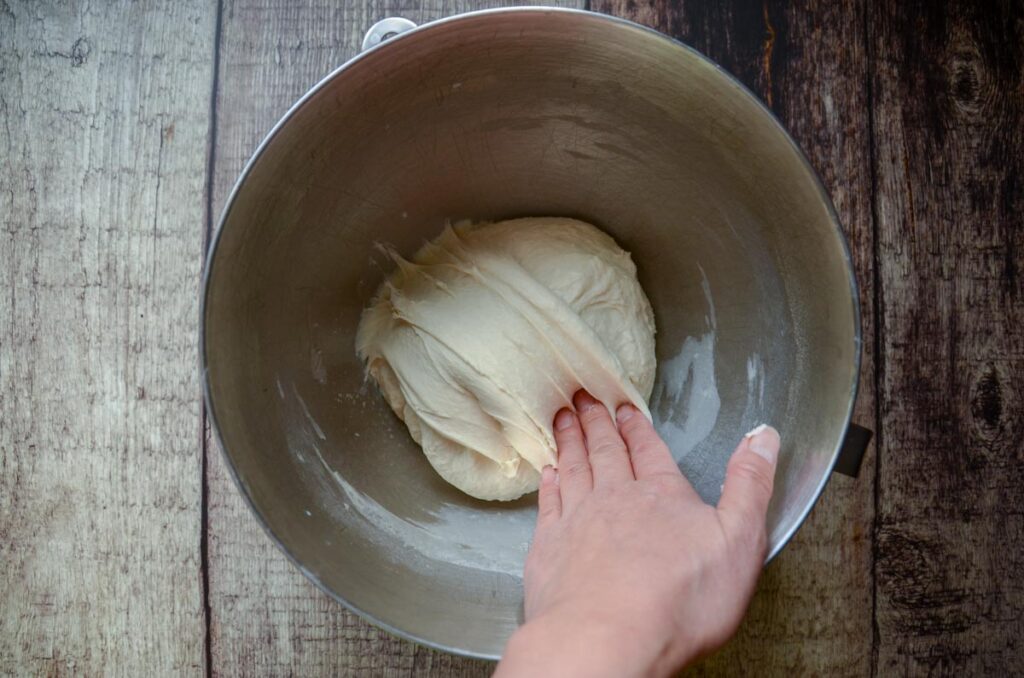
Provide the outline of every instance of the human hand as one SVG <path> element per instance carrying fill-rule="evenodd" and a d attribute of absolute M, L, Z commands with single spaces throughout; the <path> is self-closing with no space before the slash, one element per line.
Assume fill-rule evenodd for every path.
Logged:
<path fill-rule="evenodd" d="M 752 595 L 766 555 L 766 515 L 779 447 L 778 432 L 761 426 L 742 440 L 729 462 L 723 492 L 717 508 L 704 503 L 680 471 L 650 422 L 631 405 L 620 406 L 614 423 L 605 407 L 581 390 L 574 398 L 576 414 L 565 408 L 554 419 L 560 469 L 544 468 L 539 495 L 538 522 L 524 571 L 526 623 L 511 637 L 496 676 L 620 676 L 663 675 L 720 646 L 735 632 Z"/>

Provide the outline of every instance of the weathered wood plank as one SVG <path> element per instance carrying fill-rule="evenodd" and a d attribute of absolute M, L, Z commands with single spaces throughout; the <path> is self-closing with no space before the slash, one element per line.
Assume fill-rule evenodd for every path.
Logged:
<path fill-rule="evenodd" d="M 1024 276 L 1024 7 L 1018 2 L 878 3 L 873 8 L 868 22 L 876 71 L 873 81 L 881 322 L 882 374 L 880 392 L 882 418 L 877 539 L 877 672 L 882 675 L 1017 675 L 1024 672 L 1024 547 Z"/>
<path fill-rule="evenodd" d="M 490 663 L 464 660 L 399 640 L 355 617 L 312 586 L 285 558 L 262 532 L 231 481 L 215 443 L 210 440 L 208 455 L 209 509 L 209 566 L 212 667 L 215 674 L 250 675 L 393 675 L 426 674 L 448 676 L 486 675 L 492 669 Z M 214 210 L 219 213 L 235 179 L 262 137 L 296 99 L 328 72 L 357 52 L 365 29 L 384 16 L 404 16 L 420 23 L 467 10 L 507 4 L 496 0 L 412 3 L 336 2 L 325 0 L 226 1 L 223 7 L 214 169 Z"/>
<path fill-rule="evenodd" d="M 594 7 L 652 26 L 695 47 L 734 74 L 772 108 L 808 155 L 830 193 L 850 242 L 861 290 L 864 351 L 860 393 L 854 420 L 869 426 L 875 426 L 874 369 L 873 236 L 864 8 L 859 2 L 765 3 L 700 1 L 683 3 L 600 0 Z M 697 673 L 712 675 L 866 675 L 870 670 L 872 631 L 872 591 L 873 451 L 869 451 L 858 480 L 835 476 L 802 530 L 765 572 L 749 614 L 736 638 L 723 650 L 695 669 Z"/>
<path fill-rule="evenodd" d="M 0 270 L 3 276 L 0 314 L 0 675 L 140 675 L 202 672 L 204 665 L 204 622 L 200 563 L 201 408 L 196 362 L 199 275 L 201 267 L 204 181 L 212 74 L 214 11 L 203 1 L 175 0 L 166 2 L 66 3 L 0 2 Z"/>

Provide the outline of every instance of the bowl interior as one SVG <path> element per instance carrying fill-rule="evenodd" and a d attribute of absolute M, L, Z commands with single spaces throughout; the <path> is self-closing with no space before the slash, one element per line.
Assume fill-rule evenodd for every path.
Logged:
<path fill-rule="evenodd" d="M 856 379 L 857 333 L 850 267 L 827 201 L 811 171 L 783 131 L 749 94 L 705 59 L 666 38 L 629 24 L 583 13 L 530 10 L 469 15 L 421 28 L 364 55 L 324 82 L 274 132 L 231 199 L 211 263 L 205 303 L 203 347 L 212 412 L 229 460 L 260 519 L 306 573 L 332 593 L 391 629 L 436 646 L 473 655 L 496 656 L 521 616 L 521 568 L 534 520 L 533 496 L 508 504 L 478 502 L 441 481 L 365 375 L 352 346 L 361 311 L 392 267 L 374 246 L 386 242 L 408 256 L 451 220 L 553 215 L 578 217 L 600 226 L 631 252 L 657 318 L 658 377 L 651 405 L 659 428 L 686 474 L 707 501 L 717 501 L 727 458 L 743 433 L 763 421 L 777 426 L 784 442 L 769 526 L 772 553 L 784 543 L 816 499 L 845 429 Z"/>

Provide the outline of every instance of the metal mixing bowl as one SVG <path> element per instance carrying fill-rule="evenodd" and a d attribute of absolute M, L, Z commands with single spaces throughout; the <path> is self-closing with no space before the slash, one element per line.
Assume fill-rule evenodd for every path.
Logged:
<path fill-rule="evenodd" d="M 708 501 L 717 500 L 728 456 L 744 432 L 764 421 L 776 425 L 784 442 L 769 524 L 771 554 L 776 553 L 802 522 L 827 481 L 847 429 L 856 387 L 860 349 L 857 295 L 848 252 L 829 198 L 796 145 L 756 98 L 706 58 L 667 37 L 627 22 L 585 12 L 524 8 L 473 13 L 416 28 L 365 52 L 321 81 L 274 128 L 249 163 L 227 203 L 207 269 L 201 341 L 209 410 L 240 489 L 269 533 L 301 570 L 329 594 L 387 629 L 435 647 L 474 656 L 496 657 L 521 616 L 521 563 L 532 531 L 533 497 L 509 504 L 478 502 L 440 480 L 365 374 L 352 346 L 360 313 L 392 266 L 374 248 L 384 242 L 408 255 L 439 232 L 445 220 L 561 215 L 581 218 L 602 227 L 632 254 L 657 317 L 658 379 L 651 405 L 658 424 L 691 481 Z"/>

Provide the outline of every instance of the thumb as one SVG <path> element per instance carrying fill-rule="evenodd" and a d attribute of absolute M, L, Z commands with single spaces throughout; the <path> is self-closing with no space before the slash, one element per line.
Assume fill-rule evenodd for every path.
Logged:
<path fill-rule="evenodd" d="M 718 507 L 724 527 L 735 537 L 746 537 L 763 542 L 765 535 L 766 514 L 773 490 L 773 482 L 780 445 L 780 436 L 774 428 L 762 424 L 746 435 L 733 454 L 728 464 L 724 486 Z"/>

